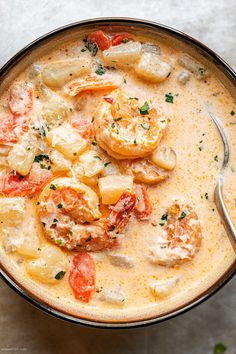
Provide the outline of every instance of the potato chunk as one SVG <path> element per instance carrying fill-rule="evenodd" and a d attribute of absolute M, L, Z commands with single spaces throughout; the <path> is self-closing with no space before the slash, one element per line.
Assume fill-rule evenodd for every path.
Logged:
<path fill-rule="evenodd" d="M 28 174 L 30 170 L 34 160 L 38 147 L 38 142 L 36 137 L 30 133 L 25 133 L 21 138 L 19 142 L 15 144 L 11 150 L 10 151 L 7 160 L 9 165 L 11 169 L 17 171 L 20 175 L 24 176 Z"/>
<path fill-rule="evenodd" d="M 114 288 L 102 290 L 101 294 L 100 295 L 100 300 L 109 303 L 116 305 L 121 305 L 125 303 L 126 297 L 124 292 L 122 288 L 120 287 L 116 287 Z"/>
<path fill-rule="evenodd" d="M 11 227 L 3 230 L 3 246 L 7 252 L 16 252 L 21 255 L 32 258 L 37 257 L 39 253 L 40 241 L 38 236 L 38 232 L 36 222 L 34 218 L 28 218 L 20 227 L 20 229 Z"/>
<path fill-rule="evenodd" d="M 151 283 L 150 284 L 150 289 L 155 297 L 163 297 L 169 295 L 180 279 L 180 277 L 174 277 L 170 279 L 168 279 L 155 281 Z"/>
<path fill-rule="evenodd" d="M 54 149 L 50 155 L 50 158 L 52 162 L 52 164 L 51 168 L 53 172 L 56 172 L 69 171 L 71 167 L 71 161 L 67 160 L 59 151 L 55 150 Z"/>
<path fill-rule="evenodd" d="M 102 199 L 102 203 L 105 204 L 113 204 L 117 202 L 119 198 L 125 191 L 134 189 L 133 188 L 133 176 L 127 176 L 121 175 L 119 176 L 115 175 L 111 175 L 109 176 L 103 177 L 99 179 L 99 189 Z"/>
<path fill-rule="evenodd" d="M 164 80 L 168 77 L 171 72 L 171 66 L 166 62 L 161 60 L 159 55 L 150 52 L 147 52 L 143 53 L 139 61 L 135 66 L 135 70 L 138 75 L 142 78 L 154 83 L 156 83 L 160 82 Z"/>
<path fill-rule="evenodd" d="M 65 254 L 59 249 L 55 247 L 51 246 L 47 246 L 40 251 L 40 256 L 38 259 L 26 262 L 25 266 L 27 271 L 32 277 L 37 279 L 45 283 L 57 283 L 64 275 L 68 268 L 69 261 Z"/>
<path fill-rule="evenodd" d="M 54 126 L 63 123 L 67 117 L 70 113 L 70 109 L 72 108 L 67 101 L 64 100 L 58 96 L 54 95 L 53 95 L 51 99 L 47 100 L 42 107 L 41 116 L 50 126 Z"/>
<path fill-rule="evenodd" d="M 84 171 L 84 175 L 87 177 L 92 177 L 99 174 L 103 169 L 104 167 L 104 165 L 101 158 L 96 152 L 97 151 L 90 151 L 92 150 L 85 152 L 81 155 L 80 156 L 79 160 L 82 166 Z"/>
<path fill-rule="evenodd" d="M 177 157 L 175 152 L 172 148 L 164 146 L 160 146 L 162 147 L 159 147 L 155 150 L 154 151 L 151 156 L 151 161 L 159 167 L 168 170 L 173 170 L 176 164 Z"/>
<path fill-rule="evenodd" d="M 81 137 L 81 136 L 71 125 L 67 124 L 68 125 L 60 126 L 51 130 L 46 137 L 47 140 L 50 145 L 54 148 L 61 152 L 65 157 L 70 159 L 72 160 L 77 158 L 81 153 L 85 151 L 88 145 L 88 141 L 87 141 Z"/>
<path fill-rule="evenodd" d="M 82 58 L 78 59 L 74 59 L 52 62 L 44 66 L 42 72 L 42 79 L 44 83 L 48 86 L 52 88 L 59 88 L 71 80 L 76 78 L 82 74 L 85 74 L 89 72 L 90 68 L 91 61 L 87 58 Z"/>
<path fill-rule="evenodd" d="M 125 43 L 115 46 L 111 47 L 108 49 L 103 51 L 103 58 L 106 65 L 115 66 L 129 66 L 133 64 L 139 59 L 141 51 L 141 44 L 138 42 L 127 42 L 129 43 Z"/>
<path fill-rule="evenodd" d="M 15 224 L 19 223 L 22 219 L 25 211 L 25 199 L 20 197 L 14 197 L 12 198 L 0 198 L 0 222 L 4 224 L 7 223 L 7 224 L 11 223 Z"/>

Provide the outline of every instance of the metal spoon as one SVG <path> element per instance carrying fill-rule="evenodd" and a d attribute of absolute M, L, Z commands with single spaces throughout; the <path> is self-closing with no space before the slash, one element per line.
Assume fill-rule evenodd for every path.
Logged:
<path fill-rule="evenodd" d="M 224 171 L 228 165 L 230 153 L 229 144 L 222 124 L 220 120 L 211 113 L 209 112 L 210 116 L 215 124 L 220 134 L 223 143 L 224 149 L 224 157 L 223 162 L 220 173 L 217 178 L 217 182 L 214 193 L 214 200 L 223 225 L 228 236 L 232 246 L 236 254 L 236 230 L 228 211 L 223 197 L 223 185 L 224 177 L 223 179 Z"/>

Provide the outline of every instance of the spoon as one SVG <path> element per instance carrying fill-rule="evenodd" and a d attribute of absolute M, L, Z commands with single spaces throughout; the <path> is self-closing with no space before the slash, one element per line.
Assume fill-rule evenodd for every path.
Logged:
<path fill-rule="evenodd" d="M 226 205 L 224 201 L 223 194 L 224 171 L 228 165 L 230 153 L 229 144 L 221 121 L 215 116 L 209 112 L 211 118 L 215 124 L 220 134 L 223 143 L 224 149 L 224 156 L 222 166 L 219 174 L 217 177 L 217 182 L 214 193 L 214 200 L 223 225 L 228 236 L 232 246 L 236 254 L 236 230 L 228 211 Z"/>

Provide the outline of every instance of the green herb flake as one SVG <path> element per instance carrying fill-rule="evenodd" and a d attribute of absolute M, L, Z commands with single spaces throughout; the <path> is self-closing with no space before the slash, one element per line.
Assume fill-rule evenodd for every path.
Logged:
<path fill-rule="evenodd" d="M 167 220 L 168 216 L 168 215 L 169 214 L 165 213 L 161 216 L 161 220 Z"/>
<path fill-rule="evenodd" d="M 94 140 L 92 143 L 93 146 L 96 146 L 97 144 Z"/>
<path fill-rule="evenodd" d="M 170 92 L 169 94 L 165 94 L 165 101 L 168 103 L 174 103 L 174 97 Z"/>
<path fill-rule="evenodd" d="M 114 121 L 118 121 L 122 120 L 122 117 L 117 117 L 119 118 L 114 118 Z"/>
<path fill-rule="evenodd" d="M 69 233 L 72 237 L 73 235 L 73 233 L 70 229 Z"/>
<path fill-rule="evenodd" d="M 49 188 L 52 190 L 56 190 L 56 186 L 53 184 L 51 184 Z"/>
<path fill-rule="evenodd" d="M 139 100 L 139 98 L 135 97 L 129 97 L 129 99 L 135 100 Z"/>
<path fill-rule="evenodd" d="M 187 215 L 188 214 L 184 211 L 183 210 L 179 218 L 180 220 L 184 219 Z"/>
<path fill-rule="evenodd" d="M 164 223 L 159 223 L 160 226 L 164 226 L 166 224 Z"/>
<path fill-rule="evenodd" d="M 137 145 L 135 144 L 137 144 L 137 140 L 135 139 L 134 138 L 133 144 Z"/>
<path fill-rule="evenodd" d="M 227 347 L 222 343 L 217 343 L 214 348 L 214 354 L 219 354 L 224 353 L 227 349 Z"/>
<path fill-rule="evenodd" d="M 218 159 L 218 155 L 215 155 L 214 159 L 217 163 L 219 160 Z"/>
<path fill-rule="evenodd" d="M 111 128 L 114 129 L 115 128 L 115 124 L 114 121 L 111 125 Z"/>
<path fill-rule="evenodd" d="M 202 75 L 203 76 L 205 72 L 205 68 L 199 68 L 198 70 L 200 75 Z"/>
<path fill-rule="evenodd" d="M 37 163 L 44 161 L 42 160 L 47 160 L 48 162 L 52 163 L 48 155 L 44 154 L 42 154 L 35 156 L 34 161 L 34 162 L 38 162 Z"/>
<path fill-rule="evenodd" d="M 100 160 L 102 160 L 101 157 L 96 155 L 96 156 L 93 157 Z"/>
<path fill-rule="evenodd" d="M 139 110 L 141 115 L 146 115 L 150 112 L 149 111 L 150 108 L 148 103 L 147 100 Z"/>
<path fill-rule="evenodd" d="M 110 162 L 106 162 L 105 164 L 104 162 L 104 167 L 106 167 L 110 164 L 112 163 Z"/>
<path fill-rule="evenodd" d="M 59 222 L 58 221 L 55 217 L 53 220 L 53 223 Z"/>
<path fill-rule="evenodd" d="M 202 151 L 203 149 L 203 147 L 201 145 L 198 149 L 200 150 L 198 151 Z"/>
<path fill-rule="evenodd" d="M 124 77 L 123 82 L 124 80 L 124 84 L 127 84 L 127 81 Z"/>
<path fill-rule="evenodd" d="M 144 122 L 144 123 L 141 124 L 142 128 L 146 130 L 149 130 L 150 128 L 150 124 Z"/>
<path fill-rule="evenodd" d="M 85 39 L 85 48 L 87 48 L 91 54 L 92 56 L 96 56 L 96 55 L 98 51 L 98 47 L 96 43 L 87 42 Z"/>
<path fill-rule="evenodd" d="M 60 280 L 64 277 L 65 273 L 65 271 L 61 271 L 59 272 L 55 275 L 55 279 Z"/>
<path fill-rule="evenodd" d="M 204 195 L 206 200 L 207 199 L 208 201 L 209 198 L 208 193 L 205 193 Z"/>
<path fill-rule="evenodd" d="M 97 63 L 97 67 L 95 71 L 96 74 L 101 76 L 101 75 L 105 74 L 106 70 L 103 66 L 103 65 L 99 63 L 98 65 Z"/>
<path fill-rule="evenodd" d="M 235 111 L 232 110 L 230 113 L 231 116 L 234 116 L 235 115 Z"/>
<path fill-rule="evenodd" d="M 81 52 L 85 52 L 86 50 L 87 49 L 83 48 L 82 47 Z"/>
<path fill-rule="evenodd" d="M 62 207 L 63 209 L 63 206 L 60 202 L 57 206 L 57 208 L 61 209 Z"/>
<path fill-rule="evenodd" d="M 159 121 L 162 123 L 163 123 L 166 121 L 164 120 Z"/>

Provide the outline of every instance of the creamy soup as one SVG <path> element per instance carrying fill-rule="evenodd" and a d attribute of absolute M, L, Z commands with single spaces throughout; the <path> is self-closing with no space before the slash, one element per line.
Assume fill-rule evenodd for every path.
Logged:
<path fill-rule="evenodd" d="M 166 41 L 133 32 L 107 32 L 96 30 L 71 40 L 39 57 L 20 74 L 4 91 L 0 99 L 0 159 L 1 177 L 0 194 L 1 260 L 4 266 L 24 288 L 34 295 L 55 308 L 82 318 L 104 321 L 127 321 L 155 317 L 177 308 L 191 300 L 207 289 L 227 270 L 234 260 L 234 253 L 223 228 L 213 200 L 213 192 L 223 157 L 223 146 L 216 128 L 210 117 L 209 111 L 222 120 L 232 146 L 230 167 L 226 172 L 225 198 L 232 217 L 236 223 L 235 145 L 236 141 L 236 103 L 212 69 L 204 62 Z"/>

